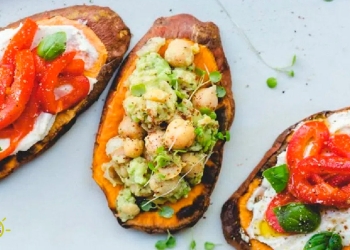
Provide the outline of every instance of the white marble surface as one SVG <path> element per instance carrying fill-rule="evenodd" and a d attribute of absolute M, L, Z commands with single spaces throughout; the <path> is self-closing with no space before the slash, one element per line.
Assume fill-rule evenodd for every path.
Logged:
<path fill-rule="evenodd" d="M 225 52 L 231 68 L 236 106 L 236 116 L 231 131 L 231 141 L 226 144 L 224 160 L 221 173 L 212 197 L 212 203 L 202 219 L 192 228 L 177 234 L 177 249 L 188 249 L 193 237 L 196 241 L 198 250 L 204 249 L 204 241 L 220 244 L 216 249 L 232 249 L 225 241 L 221 231 L 220 212 L 224 202 L 246 177 L 271 145 L 277 135 L 290 125 L 315 112 L 342 108 L 350 105 L 350 2 L 346 0 L 336 0 L 329 2 L 322 0 L 272 0 L 258 1 L 254 0 L 180 1 L 130 0 L 126 1 L 112 0 L 18 0 L 14 1 L 0 0 L 0 26 L 37 12 L 75 4 L 92 4 L 108 6 L 120 14 L 133 33 L 130 49 L 149 28 L 157 17 L 189 12 L 202 20 L 211 20 L 220 27 Z M 6 232 L 0 239 L 0 249 L 9 250 L 49 250 L 137 249 L 154 249 L 155 242 L 166 236 L 150 235 L 121 228 L 107 207 L 103 193 L 91 178 L 91 161 L 94 140 L 106 94 L 106 90 L 97 103 L 81 116 L 73 128 L 46 153 L 18 170 L 8 178 L 0 182 L 0 220 L 6 217 L 3 225 L 12 232 Z M 294 67 L 295 77 L 290 78 L 269 68 L 264 62 L 277 67 L 288 65 L 294 54 L 298 57 Z M 264 81 L 271 76 L 277 76 L 279 83 L 276 89 L 269 89 Z M 252 46 L 260 53 L 261 58 L 253 51 Z"/>

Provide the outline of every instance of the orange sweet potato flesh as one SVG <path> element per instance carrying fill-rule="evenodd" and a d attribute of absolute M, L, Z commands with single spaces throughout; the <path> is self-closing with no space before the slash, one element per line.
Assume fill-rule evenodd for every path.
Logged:
<path fill-rule="evenodd" d="M 110 161 L 109 157 L 105 154 L 105 147 L 108 140 L 118 134 L 118 127 L 123 117 L 124 113 L 122 105 L 125 95 L 126 89 L 122 84 L 133 71 L 137 57 L 136 53 L 145 43 L 150 37 L 165 37 L 169 43 L 169 39 L 180 38 L 186 39 L 200 44 L 200 51 L 195 57 L 195 64 L 199 67 L 204 68 L 204 63 L 210 71 L 215 70 L 219 70 L 222 74 L 222 79 L 220 85 L 224 86 L 227 92 L 226 96 L 220 100 L 217 113 L 221 131 L 229 130 L 233 120 L 234 114 L 234 103 L 231 88 L 231 77 L 229 68 L 223 50 L 218 27 L 211 22 L 202 22 L 190 15 L 182 14 L 169 17 L 163 17 L 156 20 L 150 29 L 136 45 L 130 53 L 118 73 L 115 83 L 111 88 L 105 104 L 95 145 L 93 160 L 93 178 L 103 191 L 107 199 L 109 207 L 114 215 L 116 212 L 116 198 L 122 186 L 113 187 L 108 180 L 103 177 L 102 164 Z M 124 227 L 128 228 L 132 228 L 150 233 L 164 233 L 168 231 L 175 232 L 186 227 L 192 226 L 198 221 L 209 206 L 210 197 L 218 177 L 220 170 L 222 160 L 224 141 L 219 141 L 216 145 L 213 153 L 206 165 L 203 178 L 202 183 L 192 188 L 187 198 L 184 198 L 173 204 L 167 204 L 173 208 L 175 213 L 173 217 L 168 219 L 159 216 L 157 212 L 142 212 L 133 219 L 123 223 L 117 218 L 119 223 Z M 161 54 L 165 51 L 166 45 L 158 51 Z"/>
<path fill-rule="evenodd" d="M 62 112 L 57 115 L 54 124 L 46 137 L 34 145 L 27 151 L 21 151 L 0 161 L 0 180 L 10 174 L 21 165 L 35 158 L 53 145 L 64 133 L 68 131 L 75 122 L 78 116 L 95 102 L 107 85 L 114 72 L 120 64 L 129 46 L 131 35 L 129 29 L 124 23 L 120 16 L 109 8 L 97 6 L 76 5 L 64 8 L 39 13 L 28 17 L 42 24 L 49 25 L 72 24 L 71 20 L 78 20 L 86 22 L 86 26 L 75 22 L 73 25 L 81 29 L 87 38 L 94 46 L 99 53 L 99 57 L 95 65 L 85 75 L 97 78 L 97 82 L 94 86 L 94 88 L 87 97 L 71 109 Z M 1 29 L 17 27 L 25 19 L 22 19 Z"/>
<path fill-rule="evenodd" d="M 225 239 L 231 245 L 237 249 L 244 250 L 252 249 L 255 250 L 271 250 L 272 248 L 261 242 L 253 239 L 249 243 L 243 240 L 241 236 L 241 231 L 247 228 L 251 222 L 252 214 L 246 207 L 247 201 L 254 191 L 260 184 L 262 179 L 262 173 L 263 171 L 276 165 L 278 155 L 285 150 L 291 137 L 293 130 L 300 122 L 305 121 L 319 119 L 323 119 L 334 113 L 346 110 L 350 110 L 350 108 L 345 108 L 334 111 L 325 111 L 314 114 L 291 126 L 284 131 L 278 136 L 270 149 L 265 154 L 261 160 L 246 179 L 224 204 L 222 208 L 221 215 L 222 228 Z M 350 250 L 350 246 L 345 246 L 342 250 Z"/>

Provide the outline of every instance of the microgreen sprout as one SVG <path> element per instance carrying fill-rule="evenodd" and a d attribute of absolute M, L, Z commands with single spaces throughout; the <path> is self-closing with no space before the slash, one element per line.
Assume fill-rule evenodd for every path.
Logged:
<path fill-rule="evenodd" d="M 217 71 L 214 71 L 209 73 L 209 78 L 212 83 L 216 83 L 220 81 L 222 77 L 222 74 L 221 73 Z"/>
<path fill-rule="evenodd" d="M 159 215 L 164 218 L 170 218 L 172 217 L 174 213 L 174 209 L 172 207 L 168 206 L 163 206 L 163 208 L 162 206 L 158 212 Z"/>
<path fill-rule="evenodd" d="M 205 250 L 212 250 L 219 244 L 215 244 L 211 242 L 205 242 L 204 245 Z"/>
<path fill-rule="evenodd" d="M 166 239 L 164 240 L 158 240 L 155 245 L 156 249 L 161 250 L 174 248 L 176 245 L 176 240 L 174 236 L 168 231 L 168 234 Z"/>
<path fill-rule="evenodd" d="M 195 250 L 196 248 L 196 242 L 193 238 L 190 243 L 190 250 Z"/>
<path fill-rule="evenodd" d="M 141 204 L 140 206 L 142 210 L 142 211 L 146 211 L 147 212 L 153 209 L 157 208 L 156 204 L 152 203 L 154 202 L 149 202 L 146 200 L 144 200 Z"/>
<path fill-rule="evenodd" d="M 290 68 L 293 67 L 296 61 L 296 55 L 294 55 L 292 59 L 292 61 L 290 65 L 282 68 L 274 67 L 270 67 L 276 71 L 284 73 L 290 77 L 294 77 L 295 75 L 295 71 Z M 277 85 L 277 79 L 274 77 L 269 77 L 266 82 L 268 87 L 271 88 L 275 88 Z"/>
<path fill-rule="evenodd" d="M 216 134 L 216 138 L 220 139 L 221 140 L 229 141 L 230 139 L 230 135 L 229 131 L 224 131 L 226 132 L 219 132 Z"/>
<path fill-rule="evenodd" d="M 226 95 L 226 91 L 224 87 L 220 86 L 216 86 L 216 91 L 217 97 L 221 98 L 225 96 Z"/>
<path fill-rule="evenodd" d="M 216 113 L 212 110 L 208 108 L 200 108 L 199 110 L 203 116 L 204 114 L 208 115 L 211 119 L 215 120 L 217 117 Z"/>

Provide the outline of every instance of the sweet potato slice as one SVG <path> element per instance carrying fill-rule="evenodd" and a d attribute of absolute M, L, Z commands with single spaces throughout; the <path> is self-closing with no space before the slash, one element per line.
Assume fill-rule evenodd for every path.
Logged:
<path fill-rule="evenodd" d="M 216 113 L 217 113 L 221 131 L 229 130 L 234 117 L 235 108 L 231 88 L 231 77 L 229 67 L 224 54 L 222 46 L 218 27 L 212 22 L 202 22 L 190 15 L 184 14 L 167 17 L 163 17 L 156 20 L 150 29 L 136 45 L 130 53 L 118 73 L 116 80 L 110 90 L 103 112 L 98 133 L 96 139 L 93 160 L 93 178 L 103 191 L 107 199 L 109 207 L 114 215 L 116 212 L 116 198 L 122 187 L 121 185 L 113 187 L 109 181 L 103 177 L 102 164 L 110 160 L 105 151 L 107 141 L 118 134 L 118 128 L 119 124 L 123 118 L 124 113 L 122 105 L 126 90 L 122 83 L 127 79 L 135 67 L 137 56 L 136 52 L 152 37 L 164 37 L 168 40 L 178 38 L 187 39 L 199 44 L 201 48 L 200 54 L 195 55 L 195 61 L 196 65 L 205 65 L 211 70 L 219 70 L 222 74 L 222 79 L 220 84 L 225 88 L 227 93 L 225 97 L 221 98 Z M 126 228 L 132 228 L 150 233 L 163 233 L 168 230 L 174 232 L 186 227 L 194 225 L 200 218 L 209 206 L 210 197 L 218 177 L 222 161 L 224 141 L 218 141 L 210 158 L 205 167 L 203 178 L 201 183 L 192 188 L 187 198 L 184 198 L 173 204 L 167 204 L 174 209 L 175 214 L 170 219 L 166 219 L 159 216 L 157 212 L 142 212 L 133 219 L 123 222 L 117 217 L 119 223 Z M 161 54 L 164 47 L 158 52 Z"/>
<path fill-rule="evenodd" d="M 349 107 L 334 111 L 325 111 L 314 114 L 291 126 L 284 131 L 277 137 L 272 146 L 265 154 L 261 160 L 246 179 L 224 204 L 222 208 L 221 215 L 222 228 L 225 239 L 230 245 L 237 249 L 271 250 L 271 247 L 257 240 L 253 239 L 248 242 L 242 238 L 242 233 L 250 224 L 252 217 L 252 212 L 247 209 L 246 206 L 249 198 L 260 184 L 262 179 L 262 175 L 263 171 L 276 165 L 277 161 L 277 156 L 286 149 L 293 133 L 295 128 L 302 122 L 310 121 L 311 120 L 324 119 L 333 114 L 338 112 L 350 110 Z M 345 246 L 342 250 L 349 250 L 350 246 Z"/>
<path fill-rule="evenodd" d="M 96 77 L 98 82 L 94 86 L 94 88 L 88 96 L 74 107 L 58 114 L 52 127 L 48 134 L 43 140 L 36 143 L 27 151 L 21 151 L 0 161 L 0 179 L 6 177 L 22 164 L 33 159 L 53 145 L 75 122 L 79 114 L 80 114 L 92 105 L 98 98 L 107 85 L 113 73 L 122 61 L 123 57 L 129 46 L 131 36 L 129 29 L 124 23 L 120 16 L 108 7 L 77 5 L 59 9 L 48 11 L 28 17 L 42 24 L 53 25 L 62 24 L 59 17 L 64 17 L 71 20 L 78 20 L 85 23 L 91 29 L 84 30 L 85 35 L 96 48 L 100 52 L 100 57 L 105 57 L 101 59 L 106 62 L 102 65 L 96 64 L 88 74 L 89 76 Z M 22 19 L 3 28 L 3 29 L 16 27 L 25 19 Z M 89 33 L 93 32 L 100 40 L 97 40 Z M 79 28 L 85 27 L 85 25 L 75 25 Z"/>

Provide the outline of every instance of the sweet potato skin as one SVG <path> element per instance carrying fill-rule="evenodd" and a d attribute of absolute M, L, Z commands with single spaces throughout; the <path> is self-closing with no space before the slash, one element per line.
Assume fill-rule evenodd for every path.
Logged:
<path fill-rule="evenodd" d="M 277 156 L 286 149 L 294 129 L 299 123 L 305 121 L 325 118 L 335 113 L 347 110 L 350 108 L 345 108 L 340 110 L 330 111 L 323 111 L 312 115 L 306 118 L 291 126 L 284 131 L 277 137 L 272 146 L 265 154 L 261 160 L 258 164 L 253 170 L 247 178 L 223 205 L 221 213 L 222 230 L 225 238 L 228 243 L 237 249 L 247 250 L 249 249 L 253 249 L 251 245 L 243 240 L 241 237 L 241 232 L 242 228 L 240 218 L 240 214 L 238 203 L 239 198 L 243 196 L 248 190 L 249 185 L 253 182 L 254 179 L 261 179 L 263 171 L 276 165 L 277 161 Z"/>
<path fill-rule="evenodd" d="M 29 17 L 36 21 L 47 19 L 56 16 L 62 16 L 72 20 L 80 20 L 85 21 L 87 26 L 98 36 L 107 49 L 108 54 L 106 64 L 102 67 L 100 72 L 97 77 L 98 82 L 94 86 L 94 88 L 87 97 L 74 107 L 58 114 L 54 123 L 47 136 L 41 141 L 32 146 L 28 151 L 21 151 L 0 161 L 0 180 L 10 174 L 21 165 L 35 158 L 53 145 L 64 133 L 68 131 L 75 122 L 79 114 L 80 114 L 92 105 L 96 101 L 107 85 L 115 70 L 119 66 L 130 43 L 131 34 L 129 29 L 124 23 L 119 15 L 107 7 L 80 5 L 76 5 L 68 7 L 39 13 Z M 26 18 L 24 18 L 1 29 L 16 27 Z"/>
<path fill-rule="evenodd" d="M 100 129 L 97 135 L 94 153 L 94 159 L 99 154 L 104 154 L 103 143 L 101 139 L 101 134 L 103 131 L 103 125 L 109 112 L 108 108 L 111 104 L 114 98 L 121 98 L 117 91 L 122 92 L 122 87 L 118 88 L 118 84 L 124 80 L 123 78 L 129 71 L 137 57 L 136 52 L 152 37 L 163 37 L 167 39 L 181 38 L 188 39 L 199 44 L 204 45 L 209 49 L 214 56 L 218 69 L 222 74 L 221 85 L 225 87 L 227 93 L 225 97 L 221 99 L 216 113 L 220 124 L 220 130 L 225 131 L 229 129 L 233 121 L 235 109 L 232 91 L 232 86 L 230 70 L 222 46 L 218 27 L 213 22 L 202 22 L 187 13 L 168 17 L 162 17 L 156 20 L 153 25 L 148 31 L 134 47 L 121 67 L 113 86 L 111 87 L 108 98 L 105 105 L 100 124 Z M 120 225 L 126 228 L 131 228 L 143 231 L 149 233 L 165 233 L 168 231 L 175 232 L 187 227 L 193 226 L 202 216 L 209 206 L 210 196 L 213 190 L 219 174 L 222 160 L 224 141 L 218 141 L 215 147 L 212 155 L 206 165 L 201 184 L 196 186 L 193 192 L 190 193 L 188 198 L 182 199 L 180 209 L 175 210 L 174 218 L 168 219 L 161 219 L 156 216 L 157 212 L 151 212 L 143 213 L 135 218 L 124 223 L 117 218 Z M 93 175 L 95 180 L 100 186 L 108 199 L 108 191 L 99 180 L 100 177 L 96 170 L 101 166 L 94 160 L 93 167 Z M 115 214 L 115 210 L 109 201 L 109 206 L 113 214 Z M 121 113 L 114 118 L 121 119 Z"/>

